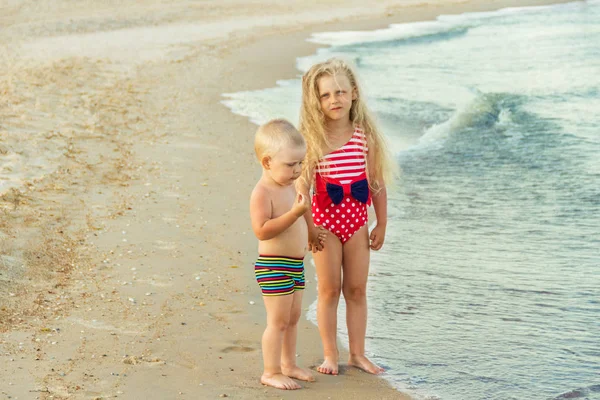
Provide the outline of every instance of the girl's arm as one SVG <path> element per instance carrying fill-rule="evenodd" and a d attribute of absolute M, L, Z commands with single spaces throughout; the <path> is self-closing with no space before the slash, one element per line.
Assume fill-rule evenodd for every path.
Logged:
<path fill-rule="evenodd" d="M 379 250 L 383 245 L 385 238 L 387 223 L 387 191 L 383 183 L 383 176 L 376 177 L 381 185 L 379 190 L 377 193 L 373 193 L 372 198 L 373 205 L 376 215 L 377 223 L 370 235 L 371 242 L 370 246 L 372 250 Z M 373 153 L 368 153 L 367 158 L 368 165 L 374 165 L 375 161 Z"/>
<path fill-rule="evenodd" d="M 321 226 L 315 227 L 312 216 L 312 210 L 313 209 L 309 208 L 304 215 L 307 224 L 308 230 L 308 249 L 314 253 L 318 252 L 323 250 L 326 237 L 326 230 Z"/>
<path fill-rule="evenodd" d="M 267 191 L 261 188 L 255 188 L 251 196 L 250 203 L 250 212 L 252 227 L 256 237 L 260 240 L 269 240 L 279 235 L 287 229 L 300 217 L 309 209 L 309 203 L 307 198 L 301 194 L 298 194 L 297 198 L 291 210 L 278 217 L 272 219 L 272 206 L 270 197 Z"/>
<path fill-rule="evenodd" d="M 370 235 L 371 243 L 370 247 L 374 250 L 379 250 L 383 246 L 387 224 L 387 192 L 385 187 L 382 187 L 377 193 L 373 194 L 372 199 L 377 221 L 376 227 L 372 231 Z"/>
<path fill-rule="evenodd" d="M 324 228 L 320 227 L 315 227 L 312 215 L 312 210 L 310 206 L 307 211 L 303 214 L 308 228 L 308 249 L 314 253 L 323 250 L 326 234 Z M 304 175 L 298 179 L 296 187 L 297 191 L 310 199 L 310 192 L 311 182 L 307 182 Z M 313 171 L 309 170 L 308 176 L 313 176 Z"/>

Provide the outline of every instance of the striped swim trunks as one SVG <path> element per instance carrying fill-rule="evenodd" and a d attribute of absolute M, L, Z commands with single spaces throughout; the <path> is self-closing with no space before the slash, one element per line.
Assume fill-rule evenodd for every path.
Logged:
<path fill-rule="evenodd" d="M 303 258 L 295 258 L 278 256 L 260 255 L 255 264 L 255 276 L 264 296 L 275 296 L 292 294 L 297 290 L 301 290 L 305 288 L 304 266 Z"/>

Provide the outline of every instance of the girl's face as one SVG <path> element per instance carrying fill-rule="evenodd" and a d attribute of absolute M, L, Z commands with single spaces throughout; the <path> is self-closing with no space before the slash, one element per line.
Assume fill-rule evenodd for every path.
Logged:
<path fill-rule="evenodd" d="M 272 157 L 268 161 L 266 167 L 271 178 L 274 182 L 282 186 L 287 186 L 292 184 L 300 175 L 302 171 L 302 163 L 306 154 L 306 146 L 285 146 Z"/>
<path fill-rule="evenodd" d="M 357 97 L 356 90 L 352 86 L 348 77 L 344 74 L 339 74 L 335 76 L 329 75 L 324 75 L 318 79 L 317 83 L 321 109 L 327 120 L 335 121 L 344 119 L 349 119 L 352 103 Z"/>

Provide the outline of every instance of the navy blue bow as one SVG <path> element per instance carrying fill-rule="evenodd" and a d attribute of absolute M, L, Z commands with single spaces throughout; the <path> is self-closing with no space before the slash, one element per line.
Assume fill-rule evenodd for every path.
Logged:
<path fill-rule="evenodd" d="M 369 187 L 367 179 L 364 179 L 359 181 L 355 182 L 350 185 L 350 192 L 353 197 L 357 200 L 362 203 L 367 203 L 369 196 Z M 326 188 L 327 192 L 333 203 L 337 205 L 341 203 L 344 197 L 344 186 L 331 183 L 326 183 Z"/>

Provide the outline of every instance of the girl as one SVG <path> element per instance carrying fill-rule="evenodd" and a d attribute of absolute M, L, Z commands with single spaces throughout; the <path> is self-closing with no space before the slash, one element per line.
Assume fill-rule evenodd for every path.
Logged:
<path fill-rule="evenodd" d="M 312 250 L 318 279 L 318 296 L 317 319 L 324 350 L 324 361 L 317 369 L 320 373 L 338 375 L 338 354 L 336 335 L 337 325 L 337 308 L 341 291 L 348 307 L 346 315 L 349 340 L 349 364 L 370 373 L 379 374 L 384 370 L 365 357 L 365 339 L 367 316 L 366 287 L 368 274 L 370 250 L 379 250 L 384 242 L 387 219 L 387 197 L 385 184 L 391 181 L 394 169 L 381 133 L 377 128 L 364 102 L 354 72 L 344 61 L 332 59 L 315 65 L 302 77 L 302 104 L 300 116 L 300 130 L 307 144 L 307 154 L 302 182 L 298 187 L 306 196 L 313 187 L 312 208 L 305 215 L 309 229 L 309 246 Z M 378 223 L 369 236 L 367 221 L 367 207 L 372 202 Z M 326 246 L 322 247 L 319 242 L 319 226 L 327 230 Z"/>

